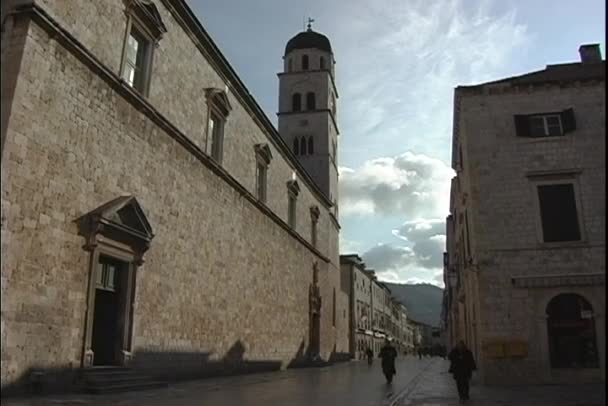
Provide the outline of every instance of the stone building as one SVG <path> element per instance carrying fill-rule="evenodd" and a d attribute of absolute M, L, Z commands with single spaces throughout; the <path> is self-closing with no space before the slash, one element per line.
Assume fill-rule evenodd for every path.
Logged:
<path fill-rule="evenodd" d="M 542 70 L 479 85 L 457 87 L 455 91 L 452 165 L 458 174 L 452 181 L 450 209 L 447 225 L 446 285 L 448 289 L 444 316 L 450 343 L 463 338 L 475 353 L 481 377 L 486 383 L 530 383 L 589 382 L 605 380 L 605 67 L 598 44 L 580 46 L 580 62 L 551 65 Z"/>
<path fill-rule="evenodd" d="M 284 71 L 280 75 L 279 127 L 277 131 L 184 0 L 114 0 L 83 2 L 36 0 L 2 1 L 2 231 L 2 295 L 1 368 L 2 392 L 27 382 L 35 368 L 54 388 L 70 383 L 75 372 L 99 365 L 129 366 L 162 378 L 281 368 L 315 356 L 325 360 L 348 352 L 348 292 L 340 286 L 337 203 L 337 125 L 333 51 L 326 37 L 309 29 L 287 42 Z M 306 146 L 295 148 L 295 139 L 306 139 Z M 303 97 L 298 110 L 296 93 Z"/>
<path fill-rule="evenodd" d="M 391 340 L 401 355 L 413 347 L 413 333 L 411 325 L 408 323 L 407 308 L 393 298 L 387 286 L 378 281 L 373 270 L 367 269 L 360 256 L 356 254 L 340 255 L 342 285 L 350 287 L 350 347 L 350 351 L 352 359 L 363 359 L 367 348 L 372 349 L 375 355 L 379 353 L 386 338 Z"/>
<path fill-rule="evenodd" d="M 433 341 L 432 336 L 432 332 L 434 327 L 422 322 L 417 321 L 410 318 L 409 320 L 411 325 L 415 327 L 415 334 L 417 337 L 417 348 L 423 348 L 427 349 L 432 347 Z"/>
<path fill-rule="evenodd" d="M 349 309 L 350 331 L 350 354 L 353 359 L 364 359 L 367 348 L 373 348 L 373 339 L 372 322 L 373 318 L 372 311 L 372 294 L 371 296 L 372 285 L 375 281 L 374 275 L 365 269 L 365 265 L 358 255 L 354 254 L 350 255 L 341 255 L 340 260 L 341 272 L 344 284 L 350 286 L 350 304 Z"/>

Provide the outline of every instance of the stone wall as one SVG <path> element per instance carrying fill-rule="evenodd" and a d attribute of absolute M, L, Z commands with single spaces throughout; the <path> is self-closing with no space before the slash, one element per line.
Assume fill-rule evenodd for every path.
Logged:
<path fill-rule="evenodd" d="M 32 21 L 24 44 L 23 62 L 15 92 L 2 161 L 2 312 L 2 386 L 20 379 L 32 368 L 73 368 L 81 365 L 88 261 L 74 221 L 83 214 L 121 195 L 135 195 L 153 228 L 155 237 L 138 272 L 134 316 L 133 350 L 140 361 L 167 374 L 181 366 L 184 353 L 217 362 L 236 347 L 247 361 L 277 361 L 283 368 L 308 346 L 308 293 L 314 262 L 319 263 L 319 283 L 323 300 L 321 327 L 322 356 L 348 351 L 347 295 L 340 291 L 337 230 L 324 207 L 304 181 L 301 185 L 296 230 L 306 241 L 310 235 L 310 205 L 320 206 L 318 247 L 332 262 L 328 262 L 285 227 L 287 196 L 286 184 L 294 168 L 270 142 L 274 157 L 269 171 L 268 206 L 278 217 L 273 217 L 226 180 L 224 175 L 183 140 L 179 141 L 121 90 L 112 77 L 98 73 Z M 177 27 L 166 10 L 161 11 L 169 32 L 156 52 L 150 102 L 195 144 L 205 110 L 197 90 L 218 84 L 202 55 L 183 44 L 190 40 Z M 95 13 L 96 3 L 84 3 L 80 9 L 70 8 L 70 2 L 51 2 L 49 14 L 54 15 L 115 74 L 123 30 L 115 29 L 122 24 L 119 1 L 104 3 L 103 13 L 115 13 L 115 17 Z M 254 144 L 269 139 L 231 92 L 233 108 L 227 127 L 224 167 L 248 193 L 254 189 Z M 332 326 L 332 290 L 337 289 L 336 326 Z M 187 83 L 175 82 L 187 77 L 193 79 Z"/>
<path fill-rule="evenodd" d="M 456 201 L 453 214 L 457 223 L 454 248 L 464 253 L 464 244 L 460 232 L 467 228 L 459 219 L 468 211 L 470 249 L 474 263 L 466 263 L 462 269 L 469 330 L 466 337 L 475 348 L 480 358 L 481 373 L 487 382 L 559 382 L 565 378 L 549 366 L 545 313 L 548 300 L 560 293 L 577 292 L 593 304 L 602 375 L 604 370 L 605 346 L 604 318 L 605 298 L 600 292 L 605 286 L 574 286 L 527 288 L 513 287 L 513 277 L 531 275 L 573 275 L 605 272 L 605 91 L 603 82 L 539 86 L 522 89 L 494 89 L 460 94 L 459 145 L 462 149 L 463 165 L 458 174 L 460 189 L 453 197 Z M 581 220 L 582 241 L 571 243 L 543 243 L 537 199 L 535 172 L 575 171 L 574 180 Z M 560 111 L 573 107 L 576 119 L 576 130 L 561 137 L 533 138 L 516 137 L 513 115 Z M 485 342 L 496 338 L 521 339 L 529 345 L 527 357 L 498 359 L 487 357 L 482 349 Z M 599 375 L 573 372 L 566 380 L 598 379 Z M 558 173 L 553 175 L 554 180 L 565 178 Z"/>

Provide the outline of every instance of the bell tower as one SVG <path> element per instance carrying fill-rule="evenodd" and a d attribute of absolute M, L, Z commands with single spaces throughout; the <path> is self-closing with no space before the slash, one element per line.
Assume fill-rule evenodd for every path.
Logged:
<path fill-rule="evenodd" d="M 311 24 L 313 20 L 309 19 L 308 30 L 299 33 L 288 41 L 285 49 L 283 72 L 279 73 L 279 99 L 278 128 L 281 136 L 320 189 L 334 204 L 334 210 L 337 210 L 338 195 L 338 166 L 337 159 L 338 145 L 337 104 L 338 94 L 335 82 L 334 57 L 328 37 L 312 30 Z"/>

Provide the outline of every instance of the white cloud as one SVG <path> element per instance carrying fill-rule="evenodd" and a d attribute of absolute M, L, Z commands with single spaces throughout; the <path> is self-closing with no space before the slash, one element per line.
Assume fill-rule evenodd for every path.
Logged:
<path fill-rule="evenodd" d="M 490 8 L 497 1 L 473 0 L 444 0 L 436 3 L 423 0 L 370 2 L 365 0 L 351 0 L 348 8 L 339 7 L 345 24 L 333 27 L 332 42 L 338 53 L 337 72 L 341 90 L 340 107 L 343 133 L 348 134 L 348 142 L 342 144 L 344 155 L 361 160 L 372 154 L 381 156 L 402 143 L 413 150 L 448 161 L 451 137 L 453 90 L 458 85 L 477 83 L 513 74 L 508 71 L 512 57 L 521 52 L 529 41 L 526 27 L 516 21 L 516 12 L 514 8 L 502 15 L 493 15 Z"/>
<path fill-rule="evenodd" d="M 381 215 L 390 216 L 395 215 L 413 217 L 435 217 L 447 215 L 449 208 L 449 196 L 450 180 L 453 176 L 453 170 L 439 160 L 420 154 L 415 154 L 409 151 L 395 157 L 385 157 L 373 159 L 365 162 L 360 168 L 354 169 L 344 167 L 340 168 L 340 208 L 342 216 L 357 215 Z"/>
<path fill-rule="evenodd" d="M 393 231 L 393 235 L 399 238 L 402 242 L 398 244 L 387 243 L 377 244 L 361 255 L 368 266 L 378 272 L 379 279 L 391 282 L 412 283 L 430 283 L 443 287 L 443 253 L 445 249 L 445 219 L 417 219 L 407 221 Z"/>
<path fill-rule="evenodd" d="M 340 235 L 339 245 L 340 253 L 341 255 L 348 254 L 357 253 L 361 248 L 361 243 L 359 242 L 346 239 L 343 235 Z"/>

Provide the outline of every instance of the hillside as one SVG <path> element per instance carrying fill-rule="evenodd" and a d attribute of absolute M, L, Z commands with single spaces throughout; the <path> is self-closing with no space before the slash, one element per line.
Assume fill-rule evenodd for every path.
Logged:
<path fill-rule="evenodd" d="M 388 283 L 384 282 L 391 290 L 395 298 L 405 304 L 408 309 L 410 317 L 417 321 L 434 326 L 438 326 L 440 321 L 441 306 L 442 300 L 443 290 L 435 285 L 427 284 L 404 284 Z"/>

